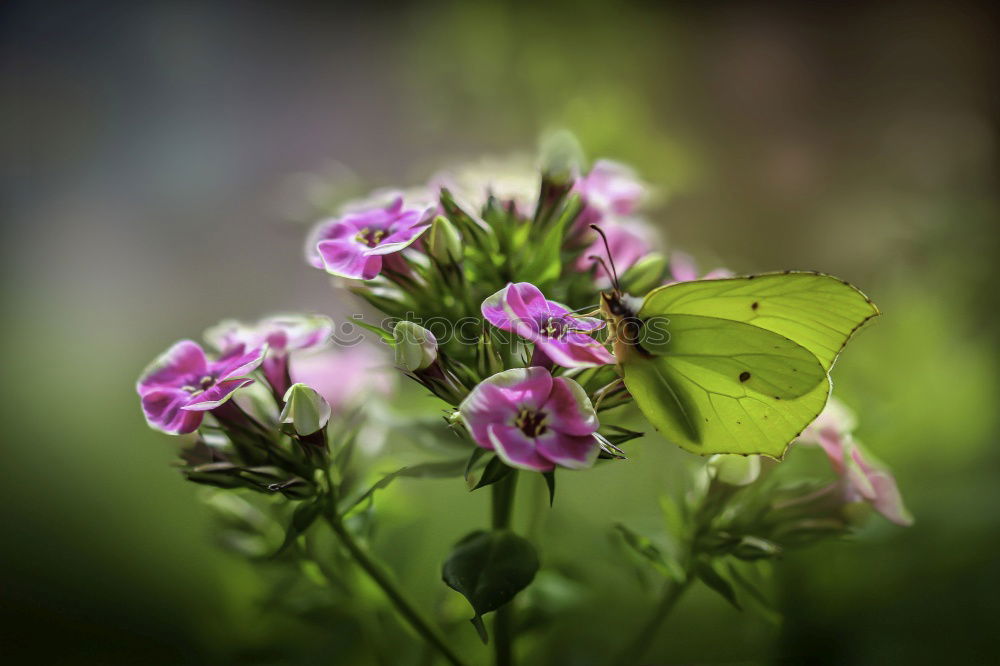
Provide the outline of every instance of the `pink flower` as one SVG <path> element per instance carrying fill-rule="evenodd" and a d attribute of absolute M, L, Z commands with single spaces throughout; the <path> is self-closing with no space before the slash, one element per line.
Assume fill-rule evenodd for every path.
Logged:
<path fill-rule="evenodd" d="M 912 524 L 913 518 L 905 507 L 896 482 L 889 471 L 875 464 L 854 440 L 850 431 L 855 427 L 853 416 L 839 400 L 831 399 L 826 408 L 816 420 L 806 428 L 798 439 L 798 443 L 819 445 L 827 455 L 835 472 L 841 477 L 841 485 L 845 502 L 867 502 L 879 513 L 892 522 L 905 526 Z"/>
<path fill-rule="evenodd" d="M 289 314 L 267 317 L 254 324 L 246 324 L 233 320 L 226 320 L 206 331 L 205 339 L 224 354 L 239 346 L 250 349 L 267 345 L 268 351 L 263 364 L 263 372 L 276 395 L 282 396 L 292 384 L 289 371 L 289 352 L 321 348 L 326 346 L 333 331 L 333 323 L 329 318 L 319 315 L 304 315 Z"/>
<path fill-rule="evenodd" d="M 201 424 L 205 412 L 215 409 L 227 401 L 235 391 L 254 382 L 246 376 L 262 363 L 265 347 L 257 347 L 247 352 L 242 344 L 236 346 L 216 360 L 209 360 L 200 346 L 193 341 L 184 340 L 177 343 L 154 361 L 143 373 L 136 386 L 147 423 L 153 428 L 169 434 L 183 434 L 195 431 Z"/>
<path fill-rule="evenodd" d="M 486 320 L 502 330 L 512 332 L 535 344 L 536 350 L 541 352 L 553 362 L 566 368 L 591 367 L 614 363 L 614 358 L 603 345 L 587 333 L 604 327 L 604 323 L 601 319 L 572 316 L 569 310 L 560 304 L 547 300 L 538 288 L 529 283 L 523 282 L 509 285 L 483 301 L 481 311 Z"/>
<path fill-rule="evenodd" d="M 620 275 L 651 251 L 644 227 L 633 223 L 619 223 L 617 224 L 603 225 L 602 229 L 607 237 L 609 250 Z M 595 268 L 595 276 L 600 287 L 605 288 L 611 285 L 611 278 L 602 265 L 590 257 L 595 256 L 605 257 L 606 252 L 604 241 L 594 233 L 594 240 L 577 259 L 576 268 L 582 272 Z"/>
<path fill-rule="evenodd" d="M 607 160 L 598 160 L 588 174 L 578 179 L 573 188 L 583 199 L 584 207 L 575 223 L 576 228 L 586 230 L 590 224 L 601 224 L 612 218 L 633 215 L 646 195 L 646 188 L 636 177 L 631 169 L 623 165 Z"/>
<path fill-rule="evenodd" d="M 594 435 L 599 425 L 597 415 L 583 388 L 573 380 L 561 377 L 553 378 L 546 368 L 537 367 L 507 370 L 496 374 L 477 385 L 459 407 L 460 416 L 478 445 L 494 452 L 509 466 L 543 472 L 552 470 L 557 465 L 568 468 L 585 468 L 593 465 L 601 449 Z"/>
<path fill-rule="evenodd" d="M 290 375 L 293 381 L 304 383 L 317 391 L 329 404 L 335 413 L 343 413 L 360 405 L 371 395 L 387 395 L 392 392 L 394 376 L 386 359 L 369 345 L 363 344 L 344 349 L 328 349 L 300 354 L 291 359 Z"/>
<path fill-rule="evenodd" d="M 370 280 L 378 276 L 383 268 L 383 258 L 401 251 L 416 241 L 430 226 L 430 210 L 404 207 L 403 196 L 397 196 L 391 203 L 384 207 L 348 213 L 341 217 L 322 222 L 314 228 L 308 239 L 306 253 L 307 261 L 315 267 L 324 269 L 331 274 L 346 278 Z"/>
<path fill-rule="evenodd" d="M 672 278 L 668 283 L 669 284 L 688 281 L 718 279 L 732 277 L 734 273 L 724 268 L 717 268 L 700 277 L 699 278 L 697 265 L 692 256 L 682 252 L 676 251 L 670 254 L 669 268 Z"/>

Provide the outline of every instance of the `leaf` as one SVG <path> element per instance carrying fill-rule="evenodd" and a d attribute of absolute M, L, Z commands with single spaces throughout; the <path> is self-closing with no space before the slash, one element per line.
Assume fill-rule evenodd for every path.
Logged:
<path fill-rule="evenodd" d="M 542 475 L 546 483 L 548 489 L 550 502 L 550 507 L 553 506 L 556 488 L 555 470 L 551 470 L 553 471 L 545 472 Z"/>
<path fill-rule="evenodd" d="M 366 323 L 357 319 L 351 318 L 349 322 L 375 334 L 380 337 L 382 341 L 388 344 L 393 345 L 395 341 L 393 333 L 385 330 L 378 326 Z"/>
<path fill-rule="evenodd" d="M 731 563 L 728 568 L 729 576 L 733 582 L 740 590 L 744 591 L 751 602 L 751 605 L 756 612 L 769 622 L 776 625 L 781 623 L 781 614 L 775 610 L 771 602 L 760 589 L 739 571 L 739 567 L 735 563 Z"/>
<path fill-rule="evenodd" d="M 430 462 L 404 467 L 384 476 L 362 493 L 341 503 L 337 511 L 343 515 L 369 498 L 378 490 L 386 488 L 396 479 L 401 477 L 420 478 L 444 478 L 461 476 L 467 463 L 463 458 L 458 460 Z"/>
<path fill-rule="evenodd" d="M 322 513 L 322 501 L 318 500 L 317 501 L 305 502 L 299 504 L 293 513 L 291 521 L 286 531 L 285 537 L 282 544 L 272 557 L 277 557 L 287 550 L 295 541 L 301 535 L 309 528 Z"/>
<path fill-rule="evenodd" d="M 474 486 L 469 489 L 473 491 L 493 484 L 504 478 L 513 470 L 505 464 L 495 455 L 486 465 L 478 481 Z"/>
<path fill-rule="evenodd" d="M 665 561 L 662 552 L 646 537 L 632 530 L 623 524 L 618 523 L 613 526 L 621 535 L 625 544 L 629 546 L 634 552 L 655 565 L 665 567 Z"/>
<path fill-rule="evenodd" d="M 451 588 L 462 594 L 472 606 L 475 614 L 471 620 L 484 643 L 488 640 L 481 616 L 510 602 L 519 592 L 530 584 L 539 568 L 539 562 L 535 548 L 529 541 L 508 530 L 486 531 L 479 530 L 471 533 L 457 543 L 442 567 L 442 579 Z"/>
<path fill-rule="evenodd" d="M 465 480 L 471 490 L 475 483 L 473 475 L 473 470 L 478 462 L 488 451 L 485 449 L 477 446 L 473 450 L 467 461 L 464 473 Z"/>
<path fill-rule="evenodd" d="M 722 576 L 713 566 L 710 562 L 702 558 L 695 562 L 694 573 L 701 580 L 710 588 L 720 594 L 736 608 L 741 611 L 742 609 L 731 583 Z"/>
<path fill-rule="evenodd" d="M 675 558 L 654 544 L 651 539 L 638 533 L 620 523 L 613 526 L 621 535 L 625 544 L 642 559 L 652 564 L 654 568 L 662 574 L 679 582 L 685 580 L 686 574 L 683 568 Z"/>

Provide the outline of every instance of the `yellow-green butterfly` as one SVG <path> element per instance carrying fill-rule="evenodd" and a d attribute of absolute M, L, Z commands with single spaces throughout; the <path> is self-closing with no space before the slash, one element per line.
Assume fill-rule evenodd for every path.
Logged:
<path fill-rule="evenodd" d="M 781 459 L 789 443 L 822 411 L 832 387 L 828 373 L 845 344 L 863 324 L 879 314 L 879 310 L 863 293 L 843 280 L 818 272 L 788 272 L 676 283 L 655 289 L 642 300 L 624 295 L 618 286 L 601 294 L 601 311 L 609 325 L 617 362 L 625 384 L 644 416 L 663 434 L 686 450 L 705 455 L 718 453 L 761 454 Z"/>

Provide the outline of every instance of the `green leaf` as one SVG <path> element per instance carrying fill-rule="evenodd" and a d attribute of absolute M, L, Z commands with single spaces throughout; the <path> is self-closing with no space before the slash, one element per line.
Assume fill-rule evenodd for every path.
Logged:
<path fill-rule="evenodd" d="M 736 608 L 741 611 L 742 609 L 731 583 L 718 572 L 712 563 L 703 558 L 695 561 L 694 574 L 710 588 L 720 594 Z"/>
<path fill-rule="evenodd" d="M 553 506 L 556 488 L 555 470 L 543 473 L 543 477 L 546 483 L 548 489 L 550 502 L 550 507 Z"/>
<path fill-rule="evenodd" d="M 463 458 L 458 460 L 429 462 L 401 468 L 384 476 L 362 493 L 346 500 L 339 505 L 338 510 L 341 515 L 345 514 L 369 498 L 378 490 L 384 489 L 396 479 L 401 477 L 420 478 L 448 478 L 462 475 L 467 463 Z"/>
<path fill-rule="evenodd" d="M 477 446 L 473 450 L 468 459 L 464 472 L 464 476 L 467 484 L 471 490 L 475 484 L 475 479 L 473 473 L 477 463 L 488 451 L 485 449 Z"/>
<path fill-rule="evenodd" d="M 349 322 L 377 335 L 385 342 L 389 344 L 394 344 L 395 340 L 392 332 L 384 330 L 380 327 L 366 323 L 357 319 L 350 319 Z"/>
<path fill-rule="evenodd" d="M 323 503 L 320 499 L 316 501 L 299 503 L 293 513 L 291 521 L 287 529 L 283 543 L 272 557 L 277 557 L 287 550 L 295 541 L 298 537 L 305 533 L 306 531 L 322 513 Z"/>
<path fill-rule="evenodd" d="M 762 591 L 752 582 L 739 571 L 740 567 L 732 562 L 728 568 L 729 577 L 738 589 L 746 593 L 746 597 L 750 602 L 750 607 L 771 624 L 777 625 L 781 623 L 781 615 Z"/>
<path fill-rule="evenodd" d="M 470 490 L 476 490 L 493 484 L 505 478 L 513 469 L 502 462 L 499 457 L 494 456 L 486 465 L 478 481 Z"/>
<path fill-rule="evenodd" d="M 486 531 L 479 530 L 471 533 L 457 543 L 442 567 L 442 579 L 450 587 L 463 595 L 472 606 L 475 614 L 471 620 L 485 643 L 488 638 L 481 617 L 510 602 L 519 592 L 530 584 L 539 568 L 539 562 L 535 548 L 529 541 L 508 530 Z"/>

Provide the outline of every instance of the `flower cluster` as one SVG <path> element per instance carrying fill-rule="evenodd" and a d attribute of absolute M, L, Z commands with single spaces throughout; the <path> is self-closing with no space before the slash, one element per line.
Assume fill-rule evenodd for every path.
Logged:
<path fill-rule="evenodd" d="M 584 469 L 626 458 L 627 444 L 643 434 L 607 421 L 607 412 L 633 402 L 620 376 L 607 327 L 595 308 L 603 289 L 639 293 L 672 283 L 729 277 L 722 267 L 702 274 L 688 254 L 661 251 L 654 228 L 641 217 L 650 191 L 627 167 L 603 160 L 582 171 L 564 145 L 544 156 L 539 171 L 490 162 L 435 175 L 427 185 L 403 191 L 381 191 L 346 205 L 310 230 L 304 260 L 382 315 L 378 325 L 357 322 L 391 348 L 397 369 L 440 400 L 434 431 L 425 419 L 391 416 L 411 433 L 451 431 L 460 443 L 456 457 L 405 467 L 372 483 L 369 469 L 352 453 L 368 412 L 391 413 L 378 355 L 356 337 L 345 339 L 331 320 L 319 315 L 274 315 L 249 325 L 228 319 L 206 331 L 208 350 L 188 339 L 177 343 L 144 370 L 136 386 L 147 424 L 165 433 L 187 436 L 183 470 L 189 480 L 226 489 L 240 488 L 297 500 L 283 550 L 323 514 L 349 554 L 372 572 L 346 521 L 396 476 L 463 475 L 471 491 L 493 484 L 495 530 L 475 532 L 458 543 L 442 573 L 447 584 L 466 595 L 476 612 L 473 622 L 485 637 L 481 614 L 497 609 L 530 582 L 539 563 L 532 546 L 502 525 L 518 471 L 542 473 L 554 496 L 556 471 Z M 895 524 L 911 523 L 892 475 L 853 439 L 853 420 L 838 402 L 833 403 L 800 437 L 796 448 L 817 444 L 828 456 L 836 481 L 782 480 L 773 461 L 754 456 L 714 456 L 698 474 L 678 515 L 680 554 L 673 560 L 624 526 L 618 526 L 633 549 L 681 582 L 696 576 L 725 595 L 730 582 L 719 563 L 773 558 L 788 548 L 847 533 L 853 525 L 846 508 L 864 502 Z M 467 589 L 467 569 L 493 561 L 490 549 L 502 547 L 504 554 L 517 553 L 518 580 L 486 570 L 473 590 Z M 453 663 L 459 663 L 396 592 L 386 590 L 402 615 Z M 384 588 L 389 577 L 375 576 Z"/>

